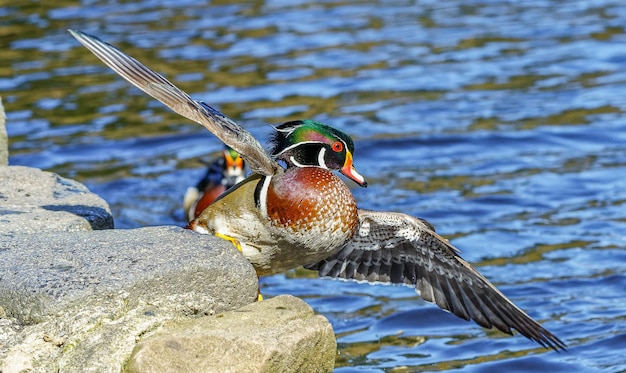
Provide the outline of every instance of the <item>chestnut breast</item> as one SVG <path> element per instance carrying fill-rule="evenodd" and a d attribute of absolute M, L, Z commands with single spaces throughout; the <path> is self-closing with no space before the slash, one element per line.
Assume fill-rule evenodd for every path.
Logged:
<path fill-rule="evenodd" d="M 317 234 L 321 233 L 334 234 L 333 241 L 344 240 L 341 236 L 345 236 L 345 241 L 351 237 L 358 224 L 357 205 L 349 189 L 343 181 L 329 170 L 315 167 L 292 167 L 280 176 L 275 176 L 268 188 L 266 201 L 267 213 L 272 225 L 306 235 L 310 232 Z M 316 238 L 324 241 L 325 236 Z"/>

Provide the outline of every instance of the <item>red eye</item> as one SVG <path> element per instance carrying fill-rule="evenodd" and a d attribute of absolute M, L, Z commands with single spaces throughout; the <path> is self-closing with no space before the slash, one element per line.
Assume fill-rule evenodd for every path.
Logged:
<path fill-rule="evenodd" d="M 335 142 L 334 142 L 331 147 L 333 151 L 337 152 L 341 152 L 343 149 L 343 144 L 339 141 Z"/>

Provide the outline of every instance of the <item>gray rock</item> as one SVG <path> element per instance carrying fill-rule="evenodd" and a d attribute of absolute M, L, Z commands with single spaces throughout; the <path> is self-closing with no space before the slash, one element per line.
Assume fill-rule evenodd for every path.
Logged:
<path fill-rule="evenodd" d="M 0 167 L 0 222 L 3 234 L 22 233 L 38 233 L 57 231 L 80 231 L 96 229 L 108 229 L 113 228 L 113 218 L 108 204 L 100 197 L 92 193 L 82 184 L 76 181 L 64 178 L 54 173 L 42 171 L 38 169 L 20 166 Z"/>
<path fill-rule="evenodd" d="M 103 372 L 119 372 L 141 336 L 157 331 L 164 323 L 187 318 L 210 315 L 238 308 L 255 301 L 258 287 L 256 273 L 248 261 L 229 243 L 221 239 L 173 227 L 153 227 L 131 230 L 108 230 L 84 232 L 50 232 L 43 234 L 15 234 L 0 237 L 0 313 L 4 314 L 0 320 L 0 371 L 5 373 L 27 369 L 44 372 L 60 371 Z"/>
<path fill-rule="evenodd" d="M 6 116 L 2 101 L 2 97 L 0 95 L 0 167 L 8 165 L 8 138 L 6 128 Z"/>
<path fill-rule="evenodd" d="M 313 310 L 303 301 L 292 296 L 283 296 L 249 305 L 239 310 L 225 313 L 215 318 L 198 319 L 171 325 L 138 343 L 125 369 L 128 373 L 185 372 L 329 372 L 333 370 L 336 353 L 336 342 L 332 327 L 324 317 L 314 315 Z"/>

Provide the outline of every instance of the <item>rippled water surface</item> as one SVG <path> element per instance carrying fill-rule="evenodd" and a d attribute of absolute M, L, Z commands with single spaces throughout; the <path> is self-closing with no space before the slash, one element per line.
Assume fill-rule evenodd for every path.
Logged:
<path fill-rule="evenodd" d="M 0 92 L 8 114 L 11 164 L 37 167 L 79 180 L 110 202 L 118 228 L 181 223 L 180 203 L 185 189 L 203 174 L 203 160 L 215 155 L 222 145 L 204 129 L 177 116 L 112 73 L 65 31 L 74 28 L 98 35 L 162 73 L 197 98 L 214 105 L 263 140 L 271 132 L 268 125 L 299 118 L 318 119 L 351 133 L 356 141 L 355 163 L 371 184 L 366 190 L 350 184 L 361 208 L 403 212 L 426 218 L 509 297 L 569 345 L 568 353 L 548 351 L 519 336 L 511 337 L 462 321 L 420 300 L 410 288 L 366 285 L 318 279 L 305 270 L 262 279 L 262 290 L 267 297 L 284 293 L 298 295 L 331 320 L 338 337 L 337 371 L 595 372 L 626 372 L 626 2 L 614 0 L 582 1 L 321 1 L 180 1 L 94 2 L 52 2 L 0 1 Z"/>

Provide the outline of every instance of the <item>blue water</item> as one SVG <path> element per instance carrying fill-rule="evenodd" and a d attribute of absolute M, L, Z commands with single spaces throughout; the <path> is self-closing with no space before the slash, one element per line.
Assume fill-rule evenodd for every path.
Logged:
<path fill-rule="evenodd" d="M 621 1 L 445 1 L 204 2 L 184 1 L 121 3 L 100 1 L 40 3 L 24 1 L 0 4 L 0 90 L 8 115 L 11 164 L 43 168 L 80 181 L 110 202 L 118 228 L 182 223 L 181 202 L 185 189 L 203 174 L 203 161 L 216 155 L 222 145 L 202 128 L 174 114 L 112 73 L 65 31 L 70 27 L 98 35 L 165 75 L 194 96 L 216 106 L 261 139 L 266 139 L 271 125 L 303 117 L 320 120 L 349 132 L 355 139 L 355 164 L 371 185 L 366 189 L 349 184 L 361 208 L 403 212 L 427 219 L 510 298 L 570 346 L 564 354 L 546 350 L 519 336 L 510 337 L 460 320 L 419 299 L 413 290 L 405 287 L 373 286 L 319 279 L 303 269 L 262 279 L 262 291 L 267 297 L 285 293 L 300 296 L 331 321 L 338 337 L 337 372 L 426 371 L 493 372 L 626 372 L 626 29 L 626 5 Z"/>

